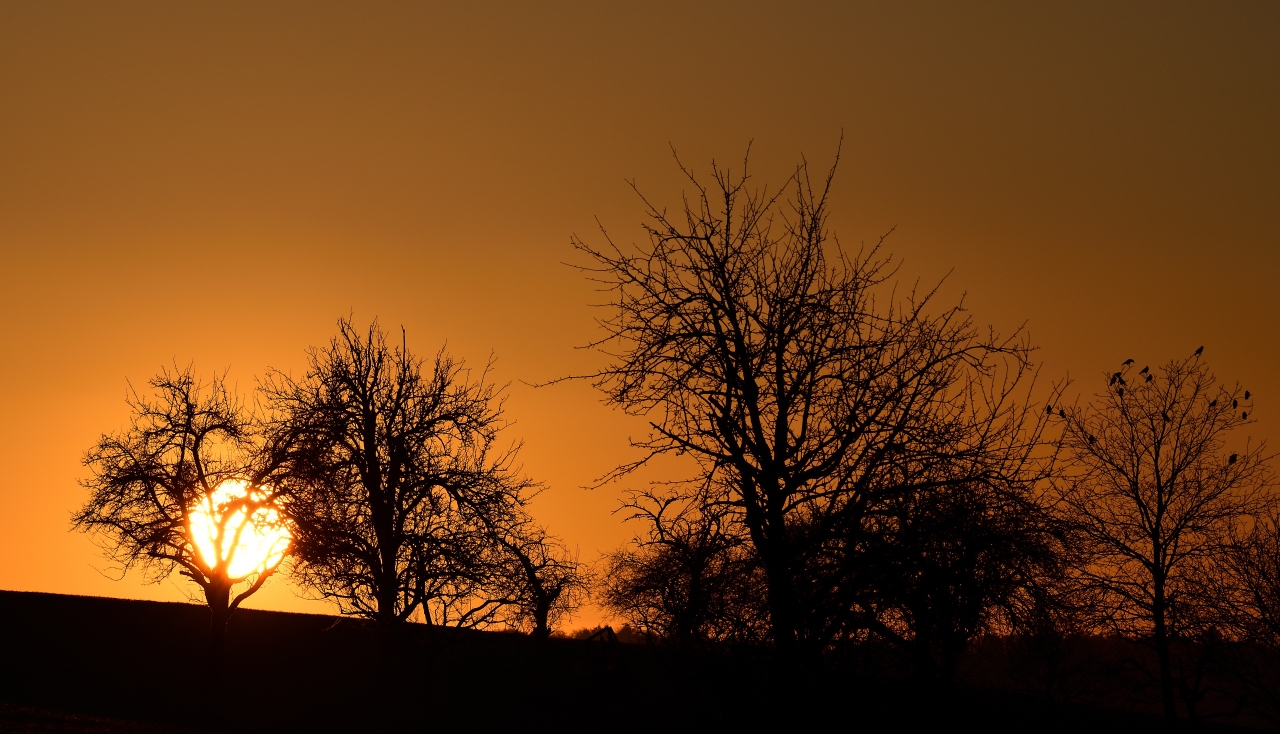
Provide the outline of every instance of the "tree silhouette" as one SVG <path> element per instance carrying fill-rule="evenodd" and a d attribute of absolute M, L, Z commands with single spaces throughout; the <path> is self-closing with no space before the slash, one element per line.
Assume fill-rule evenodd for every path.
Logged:
<path fill-rule="evenodd" d="M 1231 545 L 1228 561 L 1238 588 L 1244 594 L 1241 603 L 1246 613 L 1241 619 L 1242 626 L 1246 626 L 1249 639 L 1263 643 L 1280 651 L 1280 514 L 1272 507 L 1269 512 L 1260 518 Z"/>
<path fill-rule="evenodd" d="M 339 321 L 339 333 L 326 348 L 310 350 L 308 372 L 298 381 L 276 370 L 263 382 L 262 391 L 273 411 L 271 433 L 292 447 L 284 462 L 288 478 L 280 485 L 285 509 L 296 528 L 296 575 L 302 584 L 338 604 L 342 613 L 370 617 L 386 629 L 419 613 L 428 623 L 474 626 L 494 621 L 504 600 L 485 597 L 494 548 L 489 529 L 516 517 L 531 485 L 512 470 L 518 446 L 495 451 L 498 433 L 505 424 L 497 388 L 488 381 L 488 367 L 477 376 L 441 350 L 429 366 L 411 354 L 405 343 L 392 347 L 375 321 L 362 336 L 347 318 Z"/>
<path fill-rule="evenodd" d="M 1176 699 L 1181 679 L 1175 676 L 1172 641 L 1188 639 L 1213 625 L 1206 620 L 1221 619 L 1214 579 L 1222 574 L 1233 531 L 1261 508 L 1269 478 L 1262 444 L 1247 444 L 1227 455 L 1229 433 L 1249 423 L 1252 406 L 1244 390 L 1220 386 L 1197 352 L 1189 359 L 1173 360 L 1156 372 L 1132 370 L 1132 359 L 1108 377 L 1108 388 L 1086 406 L 1062 409 L 1062 444 L 1070 463 L 1058 498 L 1062 510 L 1086 543 L 1084 563 L 1077 569 L 1082 582 L 1100 598 L 1103 620 L 1119 633 L 1152 641 L 1157 656 L 1162 705 L 1167 718 L 1177 718 Z"/>
<path fill-rule="evenodd" d="M 538 638 L 546 638 L 563 619 L 573 616 L 587 599 L 591 581 L 589 573 L 563 543 L 526 517 L 520 516 L 512 524 L 494 529 L 499 561 L 492 575 L 492 588 L 488 597 L 503 600 L 506 609 L 502 620 L 510 627 L 526 630 Z"/>
<path fill-rule="evenodd" d="M 849 254 L 826 232 L 827 200 L 835 168 L 815 187 L 803 162 L 777 193 L 750 190 L 745 172 L 737 178 L 713 165 L 713 184 L 706 186 L 681 165 L 692 191 L 675 217 L 641 196 L 648 213 L 648 243 L 625 250 L 608 240 L 604 248 L 573 241 L 595 263 L 583 269 L 611 296 L 598 346 L 612 361 L 593 378 L 609 403 L 650 420 L 651 435 L 634 443 L 644 454 L 605 478 L 614 480 L 661 454 L 685 454 L 699 463 L 693 489 L 700 507 L 732 506 L 763 570 L 771 638 L 784 653 L 811 659 L 831 641 L 867 620 L 859 537 L 880 506 L 929 484 L 962 485 L 995 472 L 1022 469 L 1039 442 L 1034 419 L 1013 395 L 1028 385 L 1030 347 L 1021 331 L 1008 338 L 978 333 L 960 306 L 936 306 L 934 290 L 876 299 L 895 271 L 880 245 Z M 948 472 L 917 470 L 945 462 Z"/>
<path fill-rule="evenodd" d="M 1243 684 L 1243 704 L 1275 725 L 1280 726 L 1280 511 L 1272 504 L 1251 527 L 1239 529 L 1227 553 L 1227 565 L 1230 572 L 1221 580 L 1228 590 L 1224 596 L 1232 602 L 1225 610 L 1230 616 L 1230 629 L 1239 644 L 1233 645 L 1225 666 L 1236 682 Z"/>
<path fill-rule="evenodd" d="M 621 509 L 630 513 L 627 519 L 642 526 L 629 545 L 606 555 L 601 580 L 601 604 L 636 627 L 685 646 L 708 641 L 731 642 L 759 642 L 768 635 L 762 572 L 749 539 L 727 515 L 732 509 L 724 506 L 701 506 L 682 495 L 648 492 L 633 492 Z"/>
<path fill-rule="evenodd" d="M 902 496 L 887 504 L 876 532 L 870 534 L 867 552 L 873 577 L 872 626 L 880 635 L 910 652 L 917 674 L 926 680 L 953 681 L 960 658 L 975 637 L 985 633 L 1016 634 L 1035 629 L 1057 607 L 1067 554 L 1065 529 L 1049 515 L 1034 493 L 1039 473 L 1029 473 L 1026 483 L 940 485 Z"/>
<path fill-rule="evenodd" d="M 149 382 L 155 395 L 144 397 L 131 388 L 126 398 L 132 414 L 129 429 L 103 436 L 83 459 L 92 476 L 82 482 L 92 496 L 73 518 L 74 528 L 92 533 L 121 573 L 139 567 L 153 583 L 165 579 L 175 570 L 194 581 L 202 590 L 210 611 L 209 653 L 217 665 L 228 617 L 274 574 L 290 540 L 277 513 L 275 494 L 266 484 L 275 468 L 273 448 L 263 443 L 252 421 L 218 376 L 208 383 L 199 382 L 189 368 L 163 371 Z M 247 584 L 239 593 L 232 595 L 234 587 Z"/>

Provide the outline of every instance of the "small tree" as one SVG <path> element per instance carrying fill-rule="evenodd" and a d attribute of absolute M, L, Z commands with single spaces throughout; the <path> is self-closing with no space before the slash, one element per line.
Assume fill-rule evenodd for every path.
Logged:
<path fill-rule="evenodd" d="M 164 371 L 149 382 L 156 394 L 148 398 L 131 389 L 126 400 L 132 412 L 130 428 L 114 434 L 105 434 L 83 459 L 92 476 L 82 482 L 92 496 L 73 518 L 74 528 L 94 534 L 121 573 L 139 567 L 153 583 L 165 579 L 175 570 L 194 581 L 202 590 L 210 611 L 209 652 L 216 665 L 229 616 L 274 574 L 290 543 L 290 532 L 280 518 L 268 481 L 275 467 L 252 423 L 219 376 L 206 385 L 195 378 L 190 367 L 184 370 Z M 243 583 L 245 588 L 232 596 L 232 590 Z"/>
<path fill-rule="evenodd" d="M 1217 614 L 1214 577 L 1222 574 L 1232 533 L 1261 507 L 1268 481 L 1263 444 L 1246 444 L 1228 454 L 1230 433 L 1249 423 L 1253 408 L 1248 391 L 1220 386 L 1197 352 L 1190 359 L 1173 360 L 1157 372 L 1134 370 L 1132 359 L 1107 377 L 1108 387 L 1087 406 L 1062 409 L 1062 444 L 1070 463 L 1060 494 L 1060 509 L 1087 542 L 1085 561 L 1078 570 L 1081 580 L 1099 597 L 1104 621 L 1121 634 L 1150 640 L 1156 652 L 1162 705 L 1166 716 L 1175 719 L 1179 680 L 1175 677 L 1172 641 L 1189 639 L 1198 629 L 1209 630 Z"/>
<path fill-rule="evenodd" d="M 339 333 L 326 348 L 311 350 L 308 371 L 299 381 L 277 371 L 270 374 L 261 389 L 272 411 L 271 433 L 291 449 L 283 461 L 288 476 L 281 486 L 285 510 L 296 528 L 296 576 L 302 584 L 338 604 L 341 612 L 375 619 L 385 630 L 420 613 L 429 623 L 474 626 L 491 622 L 501 610 L 501 600 L 484 597 L 488 565 L 495 550 L 489 529 L 516 516 L 531 485 L 512 471 L 518 445 L 501 452 L 493 448 L 503 425 L 502 404 L 486 370 L 474 379 L 463 363 L 440 352 L 429 366 L 412 354 L 405 343 L 392 347 L 375 321 L 362 336 L 347 319 L 339 320 Z"/>
<path fill-rule="evenodd" d="M 1232 606 L 1234 631 L 1242 645 L 1236 645 L 1226 667 L 1244 687 L 1246 705 L 1276 725 L 1280 725 L 1280 513 L 1274 506 L 1252 526 L 1242 531 L 1232 544 L 1227 557 L 1231 574 L 1225 580 L 1236 603 Z"/>
<path fill-rule="evenodd" d="M 1026 484 L 994 486 L 978 482 L 929 488 L 895 500 L 883 514 L 878 532 L 869 533 L 867 554 L 873 574 L 872 626 L 881 636 L 910 652 L 917 674 L 927 680 L 953 681 L 960 658 L 975 637 L 985 633 L 1015 634 L 1035 628 L 1057 605 L 1058 582 L 1064 566 L 1064 530 L 1037 500 L 1032 490 L 1039 473 L 1034 471 Z"/>
<path fill-rule="evenodd" d="M 762 570 L 748 539 L 730 518 L 730 508 L 720 505 L 704 506 L 678 494 L 659 495 L 653 492 L 633 492 L 620 509 L 630 512 L 628 519 L 641 527 L 629 545 L 607 554 L 600 582 L 602 606 L 634 626 L 681 645 L 692 645 L 707 641 L 758 642 L 769 636 Z"/>
<path fill-rule="evenodd" d="M 503 600 L 506 610 L 502 617 L 509 626 L 527 631 L 538 638 L 546 638 L 562 620 L 573 616 L 586 600 L 591 582 L 589 573 L 563 543 L 527 518 L 521 518 L 511 526 L 494 529 L 498 562 L 493 570 L 490 597 Z"/>

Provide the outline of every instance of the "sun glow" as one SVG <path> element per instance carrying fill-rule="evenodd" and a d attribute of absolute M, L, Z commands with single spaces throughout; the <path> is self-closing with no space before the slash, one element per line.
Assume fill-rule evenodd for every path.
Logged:
<path fill-rule="evenodd" d="M 259 490 L 251 490 L 242 480 L 226 480 L 193 507 L 189 515 L 190 538 L 199 557 L 212 572 L 223 571 L 229 579 L 237 580 L 272 569 L 280 563 L 292 539 L 290 531 L 276 509 L 267 503 L 267 495 Z"/>

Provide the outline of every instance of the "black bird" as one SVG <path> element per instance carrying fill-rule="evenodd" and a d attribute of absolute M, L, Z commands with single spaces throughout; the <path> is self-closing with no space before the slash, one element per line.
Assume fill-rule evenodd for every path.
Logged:
<path fill-rule="evenodd" d="M 1134 362 L 1134 359 L 1128 359 L 1121 364 L 1126 367 Z"/>
<path fill-rule="evenodd" d="M 1234 453 L 1228 457 L 1228 462 L 1229 464 L 1233 464 L 1237 461 L 1238 457 L 1238 455 Z"/>
<path fill-rule="evenodd" d="M 1090 444 L 1094 443 L 1095 439 L 1091 434 L 1086 434 L 1087 439 Z"/>
<path fill-rule="evenodd" d="M 1233 399 L 1232 406 L 1233 410 L 1234 409 L 1238 407 L 1238 401 Z"/>
<path fill-rule="evenodd" d="M 1060 417 L 1065 419 L 1067 416 L 1065 412 L 1065 410 L 1061 409 L 1059 411 L 1059 415 Z"/>
<path fill-rule="evenodd" d="M 1118 387 L 1120 388 L 1117 388 L 1118 395 L 1123 398 L 1124 392 L 1124 388 L 1122 387 Z"/>
<path fill-rule="evenodd" d="M 1117 381 L 1121 379 L 1119 372 L 1113 374 L 1108 384 L 1114 385 Z"/>
<path fill-rule="evenodd" d="M 1046 406 L 1046 414 L 1051 415 L 1052 415 L 1053 410 L 1051 405 L 1047 405 L 1049 406 Z"/>
<path fill-rule="evenodd" d="M 1140 370 L 1139 374 L 1144 374 L 1148 373 L 1149 369 L 1149 366 L 1143 366 L 1145 367 Z"/>
<path fill-rule="evenodd" d="M 1194 352 L 1194 356 L 1198 356 L 1202 354 L 1204 347 L 1205 346 L 1201 346 Z"/>
<path fill-rule="evenodd" d="M 1148 374 L 1145 379 L 1146 382 L 1148 382 L 1152 381 L 1153 377 L 1152 375 Z"/>
<path fill-rule="evenodd" d="M 1250 398 L 1250 393 L 1247 389 L 1244 394 L 1244 397 L 1246 400 Z"/>
<path fill-rule="evenodd" d="M 1246 412 L 1242 412 L 1242 419 L 1247 419 L 1248 413 Z"/>
<path fill-rule="evenodd" d="M 1215 398 L 1209 403 L 1209 407 L 1215 407 L 1217 403 L 1217 399 Z"/>
<path fill-rule="evenodd" d="M 1163 412 L 1162 415 L 1162 419 L 1166 422 L 1170 421 L 1170 417 L 1167 412 Z"/>

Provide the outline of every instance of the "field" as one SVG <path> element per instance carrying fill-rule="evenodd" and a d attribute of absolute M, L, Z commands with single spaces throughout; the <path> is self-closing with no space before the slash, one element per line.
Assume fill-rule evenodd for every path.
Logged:
<path fill-rule="evenodd" d="M 197 605 L 2 591 L 0 595 L 0 730 L 24 732 L 120 732 L 155 733 L 200 730 L 237 732 L 432 731 L 454 726 L 480 729 L 655 731 L 732 728 L 793 730 L 799 726 L 819 726 L 825 731 L 868 731 L 939 726 L 1004 730 L 1073 731 L 1088 730 L 1163 731 L 1161 720 L 1147 715 L 1043 702 L 1006 693 L 964 689 L 945 695 L 915 691 L 899 682 L 846 677 L 814 681 L 774 675 L 767 661 L 751 651 L 681 653 L 654 645 L 554 638 L 541 643 L 521 635 L 412 626 L 391 646 L 364 622 L 336 617 L 242 610 L 230 621 L 225 669 L 213 685 L 202 656 L 207 610 Z"/>

